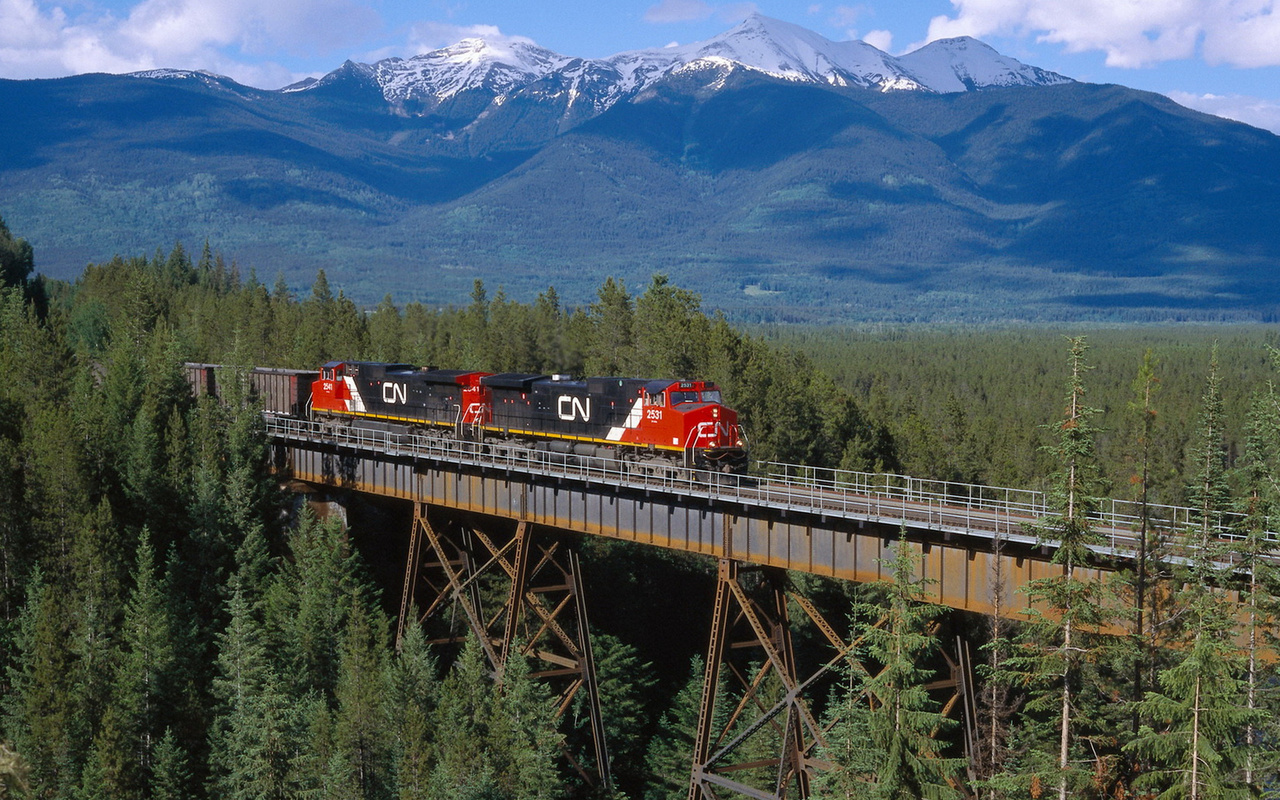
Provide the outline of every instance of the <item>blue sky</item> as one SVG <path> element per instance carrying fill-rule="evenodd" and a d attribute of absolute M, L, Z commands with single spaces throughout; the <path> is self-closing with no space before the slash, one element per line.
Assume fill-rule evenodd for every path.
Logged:
<path fill-rule="evenodd" d="M 348 58 L 366 62 L 393 55 L 409 56 L 474 35 L 528 39 L 567 56 L 600 57 L 622 51 L 702 40 L 723 31 L 754 11 L 807 27 L 833 40 L 861 38 L 895 55 L 942 36 L 973 35 L 1014 58 L 1084 81 L 1117 83 L 1167 94 L 1182 103 L 1280 132 L 1280 4 L 1273 0 L 852 0 L 843 3 L 772 0 L 718 3 L 707 0 L 210 0 L 0 0 L 0 78 L 48 78 L 88 72 L 124 72 L 161 67 L 206 69 L 261 88 L 277 88 L 307 75 L 322 75 Z"/>

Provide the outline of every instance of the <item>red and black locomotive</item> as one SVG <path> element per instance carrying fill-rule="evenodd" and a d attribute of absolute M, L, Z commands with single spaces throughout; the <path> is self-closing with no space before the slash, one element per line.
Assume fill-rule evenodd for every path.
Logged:
<path fill-rule="evenodd" d="M 503 438 L 546 450 L 640 461 L 654 459 L 694 466 L 737 471 L 745 467 L 747 454 L 736 411 L 723 406 L 719 389 L 711 382 L 604 378 L 571 379 L 567 376 L 513 373 L 495 374 L 482 372 L 418 368 L 408 364 L 333 361 L 325 364 L 311 388 L 312 417 L 362 421 L 395 429 L 427 428 L 466 439 Z"/>

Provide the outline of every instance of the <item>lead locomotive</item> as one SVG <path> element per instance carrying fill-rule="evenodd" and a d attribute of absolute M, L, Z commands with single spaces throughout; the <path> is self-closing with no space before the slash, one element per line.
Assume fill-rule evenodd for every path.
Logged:
<path fill-rule="evenodd" d="M 723 406 L 718 388 L 711 382 L 604 378 L 570 380 L 567 376 L 508 373 L 502 374 L 421 368 L 406 364 L 332 361 L 324 365 L 311 388 L 311 415 L 324 419 L 358 420 L 393 430 L 423 429 L 469 439 L 504 438 L 540 449 L 638 461 L 657 460 L 698 467 L 737 471 L 745 468 L 747 452 L 735 410 Z"/>

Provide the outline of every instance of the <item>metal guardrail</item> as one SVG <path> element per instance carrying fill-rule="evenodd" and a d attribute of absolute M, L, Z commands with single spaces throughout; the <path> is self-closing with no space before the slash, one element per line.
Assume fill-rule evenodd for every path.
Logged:
<path fill-rule="evenodd" d="M 758 475 L 737 475 L 670 465 L 658 465 L 531 449 L 499 440 L 478 442 L 331 425 L 265 413 L 268 434 L 273 437 L 426 461 L 440 461 L 554 477 L 569 477 L 591 483 L 671 492 L 694 498 L 718 499 L 772 508 L 890 524 L 904 524 L 938 531 L 1054 547 L 1037 533 L 1036 526 L 1054 515 L 1045 492 L 920 479 L 901 475 L 849 471 L 758 461 Z M 1140 503 L 1107 499 L 1091 517 L 1094 531 L 1107 542 L 1096 549 L 1107 554 L 1132 557 L 1137 552 L 1142 516 Z M 1148 504 L 1147 518 L 1150 529 L 1173 533 L 1197 523 L 1193 508 Z M 1220 539 L 1235 538 L 1242 515 L 1225 513 L 1216 523 Z"/>

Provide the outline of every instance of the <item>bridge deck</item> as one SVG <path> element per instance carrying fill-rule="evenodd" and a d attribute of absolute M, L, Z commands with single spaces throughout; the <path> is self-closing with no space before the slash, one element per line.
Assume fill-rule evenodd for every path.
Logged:
<path fill-rule="evenodd" d="M 903 530 L 923 555 L 923 570 L 936 601 L 970 611 L 991 612 L 998 589 L 1003 591 L 1003 605 L 1014 603 L 1014 592 L 1027 581 L 1052 574 L 1052 543 L 1043 543 L 1033 527 L 1050 514 L 1042 493 L 925 481 L 899 476 L 824 470 L 768 464 L 764 476 L 741 476 L 672 467 L 653 475 L 625 462 L 532 450 L 500 442 L 480 443 L 330 426 L 287 417 L 268 416 L 268 430 L 277 450 L 277 463 L 301 480 L 557 528 L 857 581 L 884 580 L 888 548 Z M 1106 542 L 1096 548 L 1101 558 L 1088 572 L 1094 579 L 1134 556 L 1137 545 L 1137 508 L 1117 502 L 1108 504 L 1094 526 Z M 1187 508 L 1153 507 L 1159 528 L 1170 530 L 1191 520 Z M 1001 587 L 994 586 L 994 543 L 1001 542 Z"/>

